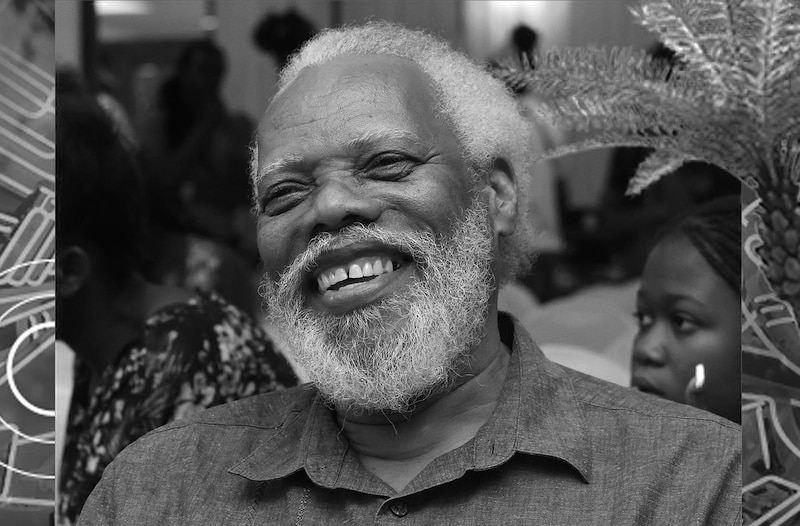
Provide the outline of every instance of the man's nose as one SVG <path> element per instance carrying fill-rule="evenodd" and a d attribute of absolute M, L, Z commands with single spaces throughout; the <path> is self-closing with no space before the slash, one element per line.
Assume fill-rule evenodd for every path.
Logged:
<path fill-rule="evenodd" d="M 665 336 L 659 326 L 654 326 L 644 330 L 640 330 L 634 341 L 633 354 L 633 362 L 638 365 L 657 366 L 663 366 L 666 362 L 667 355 L 665 347 Z"/>
<path fill-rule="evenodd" d="M 337 231 L 351 224 L 360 223 L 367 225 L 378 220 L 384 208 L 384 203 L 379 199 L 372 197 L 354 182 L 353 183 L 337 180 L 327 182 L 317 190 L 314 202 L 313 211 L 314 215 L 312 236 L 319 234 L 320 232 Z"/>

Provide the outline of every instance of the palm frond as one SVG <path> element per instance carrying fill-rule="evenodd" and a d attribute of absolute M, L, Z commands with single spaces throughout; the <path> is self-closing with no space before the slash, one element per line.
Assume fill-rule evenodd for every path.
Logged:
<path fill-rule="evenodd" d="M 794 107 L 800 109 L 798 103 L 785 103 L 793 99 L 783 96 L 791 87 L 792 81 L 796 76 L 800 61 L 796 57 L 800 44 L 800 26 L 796 19 L 796 7 L 787 0 L 743 0 L 743 6 L 752 12 L 752 28 L 745 36 L 752 35 L 752 38 L 743 38 L 741 44 L 743 54 L 740 58 L 744 82 L 734 94 L 747 101 L 752 109 L 754 117 L 760 125 L 764 148 L 768 151 L 775 136 L 779 133 L 780 123 L 786 116 L 794 113 L 775 113 L 789 111 Z"/>
<path fill-rule="evenodd" d="M 684 123 L 679 120 L 675 113 L 669 113 L 669 104 L 659 107 L 640 103 L 638 99 L 621 97 L 608 99 L 592 97 L 577 98 L 571 97 L 551 100 L 540 104 L 538 111 L 540 117 L 554 126 L 562 128 L 571 128 L 579 131 L 621 129 L 644 134 L 660 133 L 664 134 L 679 133 Z"/>
<path fill-rule="evenodd" d="M 692 76 L 681 75 L 681 71 L 661 61 L 654 60 L 643 51 L 630 48 L 600 48 L 551 50 L 541 59 L 537 59 L 534 64 L 527 66 L 511 61 L 504 62 L 493 74 L 512 87 L 525 86 L 543 96 L 556 96 L 562 98 L 592 96 L 598 98 L 617 97 L 635 95 L 690 101 L 700 99 L 711 101 L 709 92 L 702 83 L 695 82 Z"/>
<path fill-rule="evenodd" d="M 685 163 L 696 159 L 690 157 L 679 153 L 675 153 L 663 150 L 659 150 L 652 153 L 638 166 L 636 174 L 629 182 L 626 195 L 638 195 L 647 187 L 656 182 L 663 177 L 672 173 Z"/>
<path fill-rule="evenodd" d="M 692 70 L 702 76 L 704 82 L 723 92 L 727 89 L 727 73 L 723 56 L 723 50 L 731 50 L 734 46 L 733 14 L 731 4 L 723 0 L 654 0 L 632 8 L 633 14 L 641 24 L 660 35 L 664 44 L 681 56 Z"/>
<path fill-rule="evenodd" d="M 677 68 L 652 60 L 645 52 L 622 48 L 588 48 L 551 51 L 533 65 L 505 65 L 497 75 L 510 85 L 525 86 L 546 98 L 539 114 L 556 126 L 584 131 L 601 130 L 609 147 L 634 143 L 717 164 L 752 186 L 761 180 L 773 186 L 783 173 L 777 168 L 773 145 L 783 137 L 800 135 L 800 52 L 800 7 L 797 0 L 644 0 L 632 11 L 642 24 L 659 34 L 661 40 L 675 51 L 685 67 Z M 600 138 L 575 144 L 557 152 L 557 156 L 599 146 Z M 643 175 L 661 173 L 653 166 L 644 166 L 641 178 L 637 179 L 636 187 L 656 178 Z"/>
<path fill-rule="evenodd" d="M 765 127 L 772 137 L 797 130 L 796 118 L 800 115 L 800 57 L 798 51 L 800 47 L 800 6 L 787 0 L 775 0 L 765 3 L 748 0 L 754 4 L 753 8 L 762 10 L 764 18 L 760 34 L 761 45 L 757 47 L 756 59 L 760 67 L 758 82 L 753 88 L 754 93 L 762 97 L 763 112 L 765 116 Z M 796 117 L 792 122 L 786 122 L 789 116 Z M 788 97 L 783 94 L 795 94 Z"/>
<path fill-rule="evenodd" d="M 666 152 L 674 157 L 683 157 L 689 160 L 698 160 L 717 165 L 748 184 L 753 185 L 748 179 L 755 169 L 751 156 L 747 153 L 730 150 L 730 144 L 721 141 L 709 142 L 707 132 L 694 132 L 686 129 L 679 135 L 653 133 L 645 135 L 634 133 L 627 130 L 609 130 L 592 137 L 535 154 L 532 159 L 536 162 L 554 159 L 588 151 L 613 147 L 636 147 L 647 148 L 662 152 Z M 637 181 L 637 192 L 643 190 L 647 185 L 641 186 Z M 654 182 L 655 179 L 642 178 L 640 181 Z"/>

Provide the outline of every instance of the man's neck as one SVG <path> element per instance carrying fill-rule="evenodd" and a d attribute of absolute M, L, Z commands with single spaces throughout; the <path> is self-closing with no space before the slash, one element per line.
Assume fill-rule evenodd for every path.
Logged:
<path fill-rule="evenodd" d="M 446 394 L 419 404 L 410 415 L 388 415 L 374 414 L 358 416 L 337 412 L 337 418 L 350 444 L 365 468 L 399 492 L 434 459 L 470 441 L 490 418 L 498 403 L 510 360 L 510 350 L 499 340 L 499 333 L 495 331 L 496 339 L 490 339 L 491 343 L 484 341 L 480 352 L 475 353 L 468 376 L 468 380 Z"/>

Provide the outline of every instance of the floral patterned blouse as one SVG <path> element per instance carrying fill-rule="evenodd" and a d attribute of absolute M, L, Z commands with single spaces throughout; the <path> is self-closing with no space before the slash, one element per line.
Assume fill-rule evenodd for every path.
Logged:
<path fill-rule="evenodd" d="M 71 401 L 59 491 L 59 517 L 63 524 L 74 523 L 91 491 L 100 480 L 103 470 L 123 448 L 154 428 L 199 412 L 209 407 L 267 391 L 278 390 L 297 384 L 295 376 L 286 360 L 275 352 L 266 333 L 254 325 L 249 317 L 214 293 L 201 292 L 196 299 L 164 308 L 147 319 L 141 336 L 128 344 L 114 365 L 107 368 L 98 386 L 90 394 L 88 366 L 76 358 L 74 390 Z"/>

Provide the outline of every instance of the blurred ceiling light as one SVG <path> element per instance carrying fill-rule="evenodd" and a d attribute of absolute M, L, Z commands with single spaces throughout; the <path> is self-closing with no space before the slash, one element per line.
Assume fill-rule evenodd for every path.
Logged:
<path fill-rule="evenodd" d="M 489 3 L 489 9 L 495 13 L 508 16 L 508 15 L 522 17 L 524 16 L 537 18 L 546 16 L 548 12 L 553 6 L 553 2 L 538 0 L 523 2 L 516 0 L 494 0 Z"/>
<path fill-rule="evenodd" d="M 518 24 L 526 24 L 539 34 L 539 49 L 546 49 L 563 45 L 568 33 L 570 15 L 573 5 L 580 2 L 564 0 L 558 1 L 535 0 L 521 1 L 497 0 L 490 1 L 480 0 L 463 0 L 466 41 L 467 48 L 472 55 L 481 59 L 492 57 L 509 45 L 511 32 Z"/>
<path fill-rule="evenodd" d="M 138 15 L 147 15 L 152 11 L 152 7 L 148 1 L 142 0 L 95 0 L 95 12 L 100 16 Z"/>

